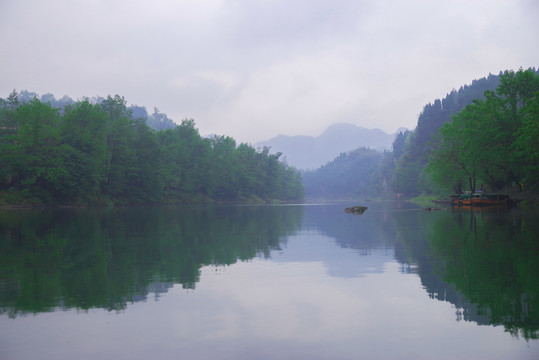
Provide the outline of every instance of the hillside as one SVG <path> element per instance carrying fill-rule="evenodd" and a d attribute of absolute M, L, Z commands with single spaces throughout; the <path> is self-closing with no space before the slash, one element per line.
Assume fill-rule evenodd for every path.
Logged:
<path fill-rule="evenodd" d="M 396 135 L 388 134 L 379 129 L 367 129 L 350 124 L 345 123 L 335 124 L 326 129 L 321 135 L 315 137 L 311 136 L 294 136 L 280 135 L 268 140 L 254 144 L 254 148 L 266 146 L 271 147 L 271 153 L 281 152 L 289 165 L 293 166 L 299 169 L 315 169 L 325 164 L 334 159 L 342 153 L 347 152 L 360 147 L 364 147 L 380 151 L 389 150 Z"/>
<path fill-rule="evenodd" d="M 354 199 L 364 197 L 370 197 L 376 194 L 380 195 L 380 187 L 383 187 L 383 173 L 380 177 L 383 162 L 385 155 L 377 151 L 365 148 L 359 148 L 346 153 L 342 153 L 332 161 L 313 171 L 306 171 L 303 175 L 303 181 L 306 199 Z"/>
<path fill-rule="evenodd" d="M 332 161 L 313 171 L 304 171 L 303 180 L 306 198 L 336 199 L 366 197 L 390 197 L 393 193 L 398 197 L 409 198 L 424 193 L 444 194 L 448 192 L 474 191 L 475 184 L 485 185 L 493 191 L 509 192 L 511 183 L 528 189 L 536 189 L 539 183 L 537 160 L 539 156 L 537 150 L 537 101 L 533 94 L 537 86 L 538 72 L 534 69 L 527 71 L 520 70 L 516 72 L 509 71 L 479 79 L 447 94 L 443 99 L 437 99 L 425 106 L 418 118 L 417 127 L 412 131 L 404 131 L 395 136 L 391 151 L 382 153 L 360 148 L 354 151 L 346 150 Z M 323 135 L 338 133 L 331 128 Z M 531 196 L 521 198 L 533 202 L 535 198 Z M 430 158 L 430 169 L 425 169 Z M 452 127 L 455 118 L 458 124 Z"/>
<path fill-rule="evenodd" d="M 409 198 L 420 194 L 439 191 L 430 181 L 430 177 L 424 172 L 430 153 L 430 147 L 435 135 L 444 124 L 451 122 L 453 117 L 475 102 L 485 100 L 485 93 L 494 92 L 500 84 L 500 77 L 508 72 L 501 72 L 497 75 L 490 74 L 486 77 L 475 80 L 470 84 L 463 86 L 458 90 L 453 90 L 442 99 L 437 99 L 432 103 L 426 104 L 419 116 L 415 130 L 406 134 L 399 143 L 393 145 L 396 161 L 396 166 L 391 184 L 393 191 Z M 539 71 L 532 67 L 530 74 L 538 75 Z M 497 130 L 497 138 L 503 130 Z M 484 125 L 482 130 L 488 130 L 488 126 Z M 518 125 L 515 119 L 512 126 Z M 508 140 L 508 136 L 501 137 Z M 500 154 L 507 152 L 503 150 Z"/>

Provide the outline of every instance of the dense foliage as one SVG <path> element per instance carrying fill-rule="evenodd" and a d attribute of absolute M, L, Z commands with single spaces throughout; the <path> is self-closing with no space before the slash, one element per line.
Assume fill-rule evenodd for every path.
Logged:
<path fill-rule="evenodd" d="M 510 184 L 519 184 L 523 187 L 539 187 L 539 76 L 531 70 L 523 71 L 522 69 L 517 72 L 509 71 L 500 76 L 500 83 L 496 91 L 486 91 L 484 99 L 476 100 L 453 117 L 453 121 L 442 126 L 436 139 L 433 143 L 427 168 L 436 182 L 458 193 L 467 190 L 474 192 L 481 187 L 491 190 L 499 190 Z"/>
<path fill-rule="evenodd" d="M 157 203 L 207 200 L 234 200 L 259 199 L 267 201 L 300 199 L 303 194 L 301 176 L 298 171 L 279 160 L 280 154 L 270 154 L 269 147 L 258 151 L 246 144 L 237 145 L 234 139 L 225 136 L 201 137 L 193 120 L 184 120 L 180 125 L 158 131 L 149 128 L 146 117 L 133 117 L 133 108 L 128 108 L 123 97 L 117 96 L 94 102 L 87 99 L 62 105 L 61 110 L 36 98 L 21 101 L 14 91 L 7 99 L 0 99 L 0 191 L 3 197 L 0 202 L 9 203 L 17 202 L 52 204 Z M 153 117 L 160 124 L 167 124 L 167 118 L 155 109 Z"/>
<path fill-rule="evenodd" d="M 144 119 L 149 127 L 157 131 L 161 130 L 172 129 L 178 125 L 165 114 L 160 112 L 156 107 L 151 115 L 144 106 L 134 105 L 129 105 L 127 109 L 132 119 Z M 49 104 L 54 108 L 59 110 L 59 114 L 63 115 L 66 108 L 68 108 L 77 101 L 66 95 L 58 99 L 53 94 L 47 93 L 42 95 L 22 89 L 18 94 L 13 94 L 18 100 L 20 102 L 24 103 L 29 102 L 35 99 L 39 99 L 42 103 Z M 102 97 L 93 97 L 88 99 L 88 101 L 94 104 L 102 104 L 106 99 Z"/>
<path fill-rule="evenodd" d="M 394 145 L 394 152 L 396 164 L 392 183 L 393 191 L 406 197 L 416 196 L 423 192 L 434 192 L 438 190 L 430 181 L 429 177 L 424 171 L 428 158 L 428 143 L 440 128 L 446 123 L 451 122 L 451 117 L 476 99 L 482 99 L 485 91 L 493 90 L 499 85 L 499 75 L 488 75 L 488 77 L 473 81 L 471 85 L 467 85 L 452 91 L 442 100 L 438 99 L 426 105 L 418 118 L 416 129 L 403 135 L 407 135 L 396 139 Z M 395 152 L 395 146 L 400 150 Z"/>

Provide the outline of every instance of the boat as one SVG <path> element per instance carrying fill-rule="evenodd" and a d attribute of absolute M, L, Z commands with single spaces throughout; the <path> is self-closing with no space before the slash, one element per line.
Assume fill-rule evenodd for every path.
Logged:
<path fill-rule="evenodd" d="M 505 194 L 476 192 L 472 194 L 462 194 L 457 197 L 452 197 L 454 206 L 503 206 L 507 205 L 510 201 L 509 196 Z"/>
<path fill-rule="evenodd" d="M 458 199 L 458 205 L 461 206 L 471 206 L 476 203 L 474 200 L 479 194 L 475 193 L 477 194 L 462 194 Z"/>

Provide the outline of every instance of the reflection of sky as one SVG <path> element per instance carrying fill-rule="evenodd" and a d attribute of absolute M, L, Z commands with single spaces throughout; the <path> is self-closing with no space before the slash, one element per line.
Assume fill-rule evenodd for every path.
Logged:
<path fill-rule="evenodd" d="M 417 275 L 402 273 L 402 266 L 394 258 L 394 249 L 364 236 L 354 243 L 357 247 L 341 247 L 334 238 L 324 235 L 314 226 L 284 239 L 281 250 L 272 251 L 269 259 L 257 258 L 227 266 L 204 266 L 195 290 L 185 290 L 179 285 L 156 283 L 150 286 L 150 291 L 163 294 L 128 304 L 126 310 L 118 313 L 95 309 L 88 311 L 69 310 L 23 316 L 12 319 L 0 316 L 0 359 L 172 359 L 318 359 L 528 359 L 539 359 L 539 341 L 519 341 L 504 332 L 503 326 L 479 326 L 473 322 L 457 321 L 457 310 L 451 303 L 430 299 Z M 378 214 L 371 212 L 362 217 L 344 218 L 362 226 Z M 327 224 L 320 220 L 323 216 L 312 217 L 314 225 Z M 331 217 L 327 222 L 339 220 L 338 216 Z"/>
<path fill-rule="evenodd" d="M 196 290 L 184 290 L 177 284 L 157 301 L 152 300 L 131 304 L 121 313 L 92 310 L 88 312 L 65 311 L 21 317 L 14 319 L 0 318 L 0 358 L 4 360 L 15 359 L 127 359 L 170 358 L 203 359 L 432 359 L 535 359 L 539 349 L 538 342 L 515 341 L 500 327 L 479 327 L 472 323 L 455 321 L 455 308 L 448 303 L 429 299 L 416 275 L 401 273 L 399 263 L 389 260 L 381 264 L 381 272 L 365 274 L 361 277 L 336 277 L 328 275 L 328 269 L 323 261 L 277 261 L 258 259 L 225 267 L 204 266 Z"/>
<path fill-rule="evenodd" d="M 364 250 L 342 248 L 336 244 L 334 239 L 312 232 L 303 232 L 296 236 L 291 237 L 287 239 L 286 243 L 281 246 L 282 250 L 271 254 L 274 261 L 287 263 L 292 262 L 322 262 L 326 268 L 329 275 L 339 277 L 357 277 L 369 273 L 381 273 L 386 262 L 391 261 L 394 257 L 394 250 L 383 247 L 372 249 L 362 249 Z"/>

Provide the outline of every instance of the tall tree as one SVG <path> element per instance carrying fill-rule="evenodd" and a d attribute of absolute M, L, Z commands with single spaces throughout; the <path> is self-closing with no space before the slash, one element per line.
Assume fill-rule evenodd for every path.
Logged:
<path fill-rule="evenodd" d="M 444 126 L 439 132 L 441 139 L 435 143 L 429 165 L 436 180 L 440 183 L 448 183 L 443 179 L 446 175 L 455 183 L 463 180 L 464 175 L 467 179 L 469 190 L 476 191 L 476 181 L 486 182 L 495 190 L 524 179 L 528 182 L 538 182 L 532 174 L 537 166 L 532 164 L 536 156 L 536 139 L 530 138 L 528 134 L 533 134 L 538 122 L 536 109 L 537 103 L 537 91 L 539 91 L 539 75 L 535 75 L 533 71 L 520 69 L 517 73 L 509 71 L 500 76 L 500 85 L 496 92 L 486 91 L 484 100 L 476 100 L 453 117 L 453 122 Z"/>
<path fill-rule="evenodd" d="M 62 142 L 70 146 L 71 150 L 68 155 L 69 160 L 66 165 L 68 170 L 68 185 L 65 190 L 73 200 L 80 198 L 81 200 L 90 201 L 98 197 L 101 190 L 100 184 L 104 176 L 105 157 L 107 148 L 106 138 L 107 134 L 106 123 L 106 115 L 98 105 L 93 105 L 88 100 L 84 100 L 67 107 L 64 116 L 62 117 L 61 130 Z"/>
<path fill-rule="evenodd" d="M 433 143 L 431 151 L 431 157 L 426 169 L 431 174 L 434 181 L 458 194 L 463 193 L 465 185 L 474 191 L 477 180 L 477 173 L 476 164 L 467 162 L 465 154 L 467 150 L 464 146 L 463 129 L 454 123 L 447 123 L 438 131 L 439 137 Z"/>
<path fill-rule="evenodd" d="M 157 202 L 162 200 L 162 196 L 163 182 L 159 172 L 161 168 L 161 151 L 156 133 L 151 128 L 147 126 L 145 119 L 139 118 L 134 121 L 135 138 L 133 144 L 135 151 L 135 155 L 134 168 L 128 183 L 129 187 L 130 196 L 138 202 Z"/>
<path fill-rule="evenodd" d="M 59 123 L 58 109 L 54 109 L 48 104 L 44 104 L 35 99 L 18 107 L 15 116 L 17 126 L 16 145 L 12 150 L 17 174 L 20 178 L 20 183 L 28 196 L 35 197 L 45 202 L 53 202 L 55 197 L 62 191 L 67 175 L 67 170 L 64 165 L 65 155 L 68 151 L 67 146 L 62 145 L 58 127 Z"/>
<path fill-rule="evenodd" d="M 227 136 L 215 136 L 211 138 L 212 152 L 211 173 L 214 180 L 214 187 L 215 195 L 221 198 L 233 199 L 239 194 L 238 163 L 236 149 L 236 144 L 235 140 Z"/>
<path fill-rule="evenodd" d="M 4 186 L 9 187 L 12 183 L 15 169 L 13 167 L 16 159 L 14 157 L 14 149 L 16 146 L 16 138 L 18 129 L 18 125 L 15 118 L 16 110 L 19 105 L 18 95 L 16 91 L 13 91 L 8 97 L 7 99 L 0 99 L 0 187 Z"/>
<path fill-rule="evenodd" d="M 106 142 L 107 142 L 105 161 L 105 172 L 102 187 L 105 193 L 114 198 L 127 200 L 129 197 L 129 193 L 127 185 L 130 178 L 134 175 L 135 159 L 135 153 L 134 142 L 136 137 L 132 118 L 124 98 L 117 95 L 113 97 L 109 96 L 100 104 L 102 111 L 106 114 L 107 128 Z"/>

